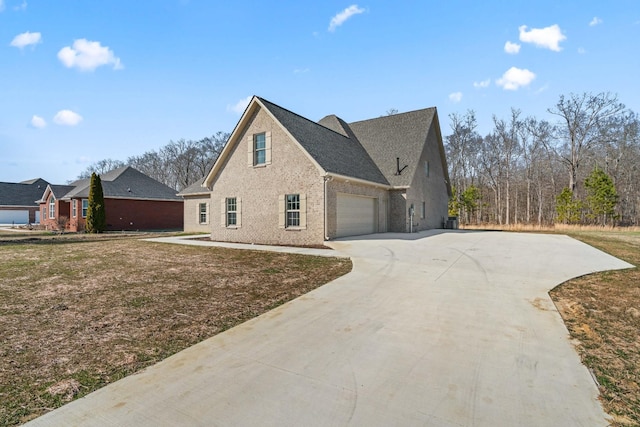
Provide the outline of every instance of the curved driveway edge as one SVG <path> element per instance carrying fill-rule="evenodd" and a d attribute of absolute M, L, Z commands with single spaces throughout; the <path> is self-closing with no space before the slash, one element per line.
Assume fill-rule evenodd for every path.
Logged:
<path fill-rule="evenodd" d="M 598 390 L 568 339 L 568 333 L 547 292 L 568 279 L 595 271 L 628 268 L 633 266 L 566 236 L 487 232 L 448 232 L 403 235 L 382 234 L 331 242 L 331 246 L 354 259 L 354 271 L 291 302 L 181 352 L 141 372 L 117 382 L 30 422 L 31 426 L 85 425 L 156 426 L 194 425 L 211 426 L 413 426 L 607 426 L 607 419 L 597 399 Z"/>

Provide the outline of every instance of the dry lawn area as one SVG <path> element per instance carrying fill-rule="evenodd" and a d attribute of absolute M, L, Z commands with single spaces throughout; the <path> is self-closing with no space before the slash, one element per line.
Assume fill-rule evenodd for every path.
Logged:
<path fill-rule="evenodd" d="M 0 426 L 18 425 L 167 357 L 181 350 L 305 293 L 351 271 L 351 261 L 345 259 L 152 243 L 126 236 L 106 235 L 92 237 L 87 235 L 26 237 L 0 233 Z"/>

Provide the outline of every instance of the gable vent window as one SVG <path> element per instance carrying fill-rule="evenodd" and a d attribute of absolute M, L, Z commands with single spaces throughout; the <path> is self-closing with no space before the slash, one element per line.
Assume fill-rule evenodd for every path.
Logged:
<path fill-rule="evenodd" d="M 428 177 L 429 177 L 429 163 L 430 162 L 426 161 L 424 163 L 425 176 Z"/>
<path fill-rule="evenodd" d="M 271 132 L 264 132 L 251 135 L 248 135 L 247 140 L 248 166 L 256 167 L 257 166 L 263 166 L 271 164 Z"/>

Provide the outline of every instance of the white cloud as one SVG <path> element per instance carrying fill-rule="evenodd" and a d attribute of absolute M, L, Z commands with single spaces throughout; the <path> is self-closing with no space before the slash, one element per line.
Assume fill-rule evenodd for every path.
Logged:
<path fill-rule="evenodd" d="M 526 69 L 520 69 L 515 67 L 511 67 L 510 69 L 506 71 L 500 79 L 496 80 L 496 84 L 506 90 L 516 90 L 522 87 L 529 85 L 536 77 L 534 73 Z"/>
<path fill-rule="evenodd" d="M 590 21 L 589 26 L 595 26 L 601 24 L 603 22 L 602 19 L 598 18 L 599 17 L 595 17 Z"/>
<path fill-rule="evenodd" d="M 12 46 L 17 47 L 21 49 L 27 46 L 36 44 L 41 43 L 42 39 L 40 32 L 36 32 L 32 33 L 28 31 L 18 35 L 14 37 L 10 44 Z"/>
<path fill-rule="evenodd" d="M 327 31 L 333 32 L 337 27 L 342 25 L 346 21 L 354 15 L 364 13 L 366 9 L 360 8 L 355 4 L 348 7 L 334 16 L 331 20 Z"/>
<path fill-rule="evenodd" d="M 42 117 L 35 115 L 33 115 L 32 120 L 31 118 L 30 124 L 33 128 L 37 128 L 40 129 L 45 127 L 46 126 L 46 122 Z"/>
<path fill-rule="evenodd" d="M 4 0 L 0 0 L 0 12 L 1 12 L 5 9 Z"/>
<path fill-rule="evenodd" d="M 229 111 L 234 112 L 238 114 L 242 114 L 244 112 L 252 98 L 252 95 L 247 97 L 239 100 L 236 104 L 232 105 L 227 105 L 227 111 Z"/>
<path fill-rule="evenodd" d="M 562 32 L 560 28 L 557 24 L 543 28 L 533 28 L 528 31 L 526 25 L 520 26 L 519 29 L 519 40 L 526 43 L 532 43 L 539 47 L 546 48 L 557 52 L 562 49 L 559 45 L 560 42 L 566 40 L 566 36 Z"/>
<path fill-rule="evenodd" d="M 73 47 L 68 46 L 61 49 L 58 53 L 58 58 L 66 67 L 71 68 L 75 67 L 82 71 L 92 71 L 101 66 L 106 65 L 113 65 L 113 70 L 118 70 L 124 68 L 119 58 L 115 57 L 114 52 L 107 47 L 100 44 L 100 42 L 90 41 L 83 39 L 78 39 L 73 42 Z"/>
<path fill-rule="evenodd" d="M 490 79 L 488 79 L 478 82 L 474 82 L 473 85 L 476 88 L 485 88 L 489 86 L 491 81 Z"/>
<path fill-rule="evenodd" d="M 449 100 L 455 103 L 459 103 L 462 99 L 463 95 L 462 92 L 456 92 L 449 94 Z"/>
<path fill-rule="evenodd" d="M 22 3 L 16 6 L 14 6 L 13 10 L 16 11 L 22 11 L 26 10 L 27 6 L 27 1 L 25 0 L 23 0 Z"/>
<path fill-rule="evenodd" d="M 299 69 L 294 69 L 294 74 L 300 74 L 309 72 L 311 70 L 308 68 L 297 68 Z"/>
<path fill-rule="evenodd" d="M 59 125 L 70 126 L 75 126 L 79 124 L 83 119 L 80 115 L 70 110 L 62 110 L 55 114 L 53 119 L 54 123 Z"/>
<path fill-rule="evenodd" d="M 520 50 L 521 46 L 521 45 L 507 41 L 504 46 L 504 51 L 509 54 L 518 54 Z"/>
<path fill-rule="evenodd" d="M 582 48 L 584 47 L 579 47 L 578 49 L 578 53 L 581 54 L 585 54 L 587 52 L 586 49 Z"/>

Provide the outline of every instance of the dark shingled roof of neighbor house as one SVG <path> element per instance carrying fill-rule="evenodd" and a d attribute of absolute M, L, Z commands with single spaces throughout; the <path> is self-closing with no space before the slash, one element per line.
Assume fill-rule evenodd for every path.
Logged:
<path fill-rule="evenodd" d="M 174 189 L 159 182 L 129 166 L 124 166 L 100 175 L 104 197 L 109 198 L 137 199 L 146 200 L 160 200 L 179 201 L 183 200 L 176 193 Z M 64 199 L 77 198 L 87 198 L 89 194 L 90 179 L 88 178 L 72 182 L 72 189 L 63 196 Z"/>
<path fill-rule="evenodd" d="M 40 178 L 30 180 L 17 183 L 0 182 L 0 206 L 18 206 L 22 207 L 37 206 L 37 201 L 42 195 L 49 183 Z"/>
<path fill-rule="evenodd" d="M 202 186 L 206 176 L 205 176 L 182 190 L 178 194 L 179 196 L 200 195 L 207 195 L 210 193 L 208 189 Z"/>

